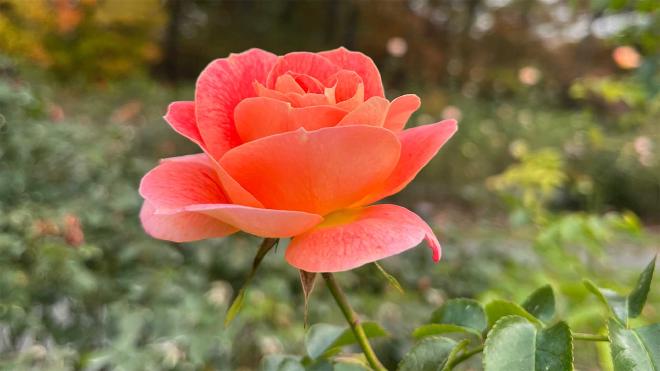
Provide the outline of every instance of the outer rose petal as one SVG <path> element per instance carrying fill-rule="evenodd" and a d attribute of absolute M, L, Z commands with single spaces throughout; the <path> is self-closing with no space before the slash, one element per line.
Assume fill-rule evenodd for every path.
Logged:
<path fill-rule="evenodd" d="M 365 90 L 365 98 L 367 99 L 373 96 L 377 96 L 384 97 L 384 91 L 379 71 L 372 59 L 362 53 L 358 52 L 350 51 L 342 47 L 336 49 L 317 53 L 328 59 L 343 69 L 355 71 L 363 79 Z"/>
<path fill-rule="evenodd" d="M 222 189 L 217 175 L 212 167 L 199 162 L 196 159 L 192 161 L 178 160 L 161 162 L 158 166 L 146 174 L 142 179 L 139 190 L 140 194 L 157 209 L 174 209 L 195 204 L 224 203 L 229 202 Z"/>
<path fill-rule="evenodd" d="M 386 115 L 388 111 L 389 103 L 385 98 L 377 97 L 372 97 L 360 105 L 354 110 L 348 113 L 337 125 L 368 125 L 382 127 L 385 120 Z"/>
<path fill-rule="evenodd" d="M 403 130 L 412 113 L 419 109 L 421 103 L 419 97 L 413 94 L 408 94 L 395 98 L 390 104 L 385 121 L 384 127 L 394 131 L 398 131 Z"/>
<path fill-rule="evenodd" d="M 450 119 L 433 124 L 425 125 L 400 132 L 398 136 L 402 146 L 400 159 L 396 167 L 390 176 L 385 182 L 381 189 L 357 203 L 356 205 L 366 205 L 398 192 L 411 182 L 417 174 L 435 155 L 439 150 L 453 135 L 457 130 L 457 121 Z"/>
<path fill-rule="evenodd" d="M 220 163 L 234 179 L 268 208 L 276 209 L 305 211 L 323 215 L 347 206 L 372 193 L 391 173 L 399 158 L 399 143 L 395 135 L 389 130 L 367 126 L 345 126 L 326 128 L 308 132 L 303 129 L 258 139 L 235 148 L 225 154 Z"/>
<path fill-rule="evenodd" d="M 154 206 L 145 200 L 140 213 L 140 217 L 143 227 L 148 234 L 155 238 L 165 240 L 177 242 L 187 242 L 226 236 L 238 231 L 238 229 L 205 215 L 191 212 L 185 212 L 169 215 L 156 215 Z"/>
<path fill-rule="evenodd" d="M 271 89 L 275 88 L 277 79 L 282 75 L 289 73 L 307 75 L 321 81 L 326 81 L 328 77 L 337 72 L 339 68 L 329 60 L 317 54 L 308 52 L 293 52 L 285 55 L 279 58 L 268 75 L 266 86 Z"/>
<path fill-rule="evenodd" d="M 437 262 L 440 257 L 440 245 L 429 226 L 418 216 L 405 208 L 395 205 L 381 204 L 359 209 L 342 211 L 329 215 L 324 222 L 311 230 L 293 238 L 285 253 L 286 260 L 296 268 L 310 272 L 333 272 L 349 270 L 374 261 L 398 254 L 415 246 L 425 239 L 433 252 L 433 259 Z"/>
<path fill-rule="evenodd" d="M 195 97 L 196 118 L 200 133 L 209 152 L 214 158 L 218 159 L 229 149 L 241 143 L 235 128 L 233 112 L 236 105 L 242 100 L 249 97 L 256 96 L 254 81 L 264 83 L 269 72 L 277 59 L 275 55 L 259 49 L 251 49 L 239 54 L 231 54 L 228 58 L 218 59 L 210 63 L 199 76 L 196 86 Z"/>
<path fill-rule="evenodd" d="M 195 103 L 191 101 L 180 101 L 171 103 L 164 118 L 168 123 L 176 132 L 192 141 L 204 149 L 204 145 L 203 140 L 197 126 L 195 114 Z"/>
<path fill-rule="evenodd" d="M 303 233 L 321 222 L 324 218 L 319 215 L 299 211 L 277 210 L 258 208 L 226 204 L 228 205 L 195 205 L 184 208 L 185 210 L 192 211 L 211 217 L 228 224 L 248 233 L 261 237 L 280 238 L 289 237 Z"/>
<path fill-rule="evenodd" d="M 239 184 L 212 158 L 208 154 L 198 154 L 175 157 L 163 159 L 161 163 L 169 162 L 194 163 L 206 168 L 212 168 L 216 175 L 211 179 L 217 180 L 228 199 L 234 204 L 256 207 L 263 207 L 263 205 L 250 194 Z M 163 187 L 168 187 L 167 180 Z M 207 200 L 200 203 L 207 203 Z M 205 168 L 204 172 L 209 171 Z"/>

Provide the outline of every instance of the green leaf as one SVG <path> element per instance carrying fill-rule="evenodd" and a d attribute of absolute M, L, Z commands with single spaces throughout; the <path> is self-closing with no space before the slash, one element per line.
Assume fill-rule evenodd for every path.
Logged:
<path fill-rule="evenodd" d="M 305 345 L 308 356 L 312 359 L 316 359 L 328 350 L 337 339 L 343 334 L 346 329 L 346 327 L 320 323 L 322 324 L 316 324 L 311 326 L 305 336 Z"/>
<path fill-rule="evenodd" d="M 263 259 L 270 250 L 278 244 L 279 239 L 265 238 L 262 243 L 253 260 L 252 267 L 243 285 L 235 298 L 229 307 L 225 316 L 224 324 L 226 328 L 240 311 L 243 305 L 246 295 L 247 288 L 256 273 L 257 270 Z"/>
<path fill-rule="evenodd" d="M 555 298 L 551 285 L 546 285 L 536 290 L 523 302 L 522 307 L 528 312 L 543 322 L 547 322 L 551 321 L 555 313 Z"/>
<path fill-rule="evenodd" d="M 289 355 L 282 355 L 279 354 L 275 355 L 269 355 L 264 358 L 261 363 L 260 370 L 263 371 L 304 371 L 305 369 L 300 362 L 300 357 Z"/>
<path fill-rule="evenodd" d="M 479 333 L 483 332 L 486 328 L 487 322 L 484 310 L 480 304 L 476 301 L 471 299 L 460 298 L 446 301 L 438 310 L 434 311 L 431 317 L 431 322 L 439 324 L 448 324 L 455 325 L 472 329 Z"/>
<path fill-rule="evenodd" d="M 620 322 L 625 325 L 627 325 L 628 313 L 628 299 L 611 290 L 597 287 L 591 280 L 583 280 L 584 284 L 588 290 L 592 292 L 609 310 L 616 318 Z"/>
<path fill-rule="evenodd" d="M 456 325 L 448 324 L 428 324 L 419 327 L 413 331 L 412 335 L 415 339 L 419 339 L 430 336 L 436 335 L 440 335 L 448 333 L 468 333 L 476 335 L 480 338 L 482 337 L 482 333 L 474 329 L 466 327 Z"/>
<path fill-rule="evenodd" d="M 548 328 L 542 330 L 537 333 L 536 340 L 535 365 L 537 371 L 552 370 L 573 370 L 573 348 L 571 331 L 568 325 L 562 321 Z"/>
<path fill-rule="evenodd" d="M 513 315 L 525 318 L 529 321 L 538 326 L 542 326 L 544 324 L 518 304 L 512 302 L 501 300 L 494 300 L 486 305 L 485 309 L 486 315 L 487 313 L 489 327 L 491 327 L 502 317 Z"/>
<path fill-rule="evenodd" d="M 631 319 L 639 316 L 646 302 L 652 279 L 656 262 L 656 258 L 655 256 L 640 275 L 635 289 L 628 295 L 628 314 Z"/>
<path fill-rule="evenodd" d="M 611 352 L 615 371 L 647 371 L 660 370 L 660 324 L 655 324 L 635 329 L 627 329 L 615 319 L 610 319 L 608 324 Z"/>
<path fill-rule="evenodd" d="M 483 361 L 485 371 L 523 371 L 544 370 L 569 371 L 573 370 L 572 359 L 572 341 L 570 329 L 563 321 L 551 327 L 541 330 L 525 318 L 515 315 L 500 318 L 489 332 L 485 345 Z"/>
<path fill-rule="evenodd" d="M 399 371 L 436 371 L 441 370 L 446 363 L 452 351 L 458 344 L 453 340 L 443 337 L 428 337 L 417 344 L 404 356 L 397 369 Z"/>
<path fill-rule="evenodd" d="M 535 364 L 534 360 L 535 352 L 535 347 L 536 327 L 532 324 L 523 318 L 518 316 L 505 316 L 498 320 L 489 332 L 485 344 L 483 362 L 485 371 L 530 371 L 535 369 Z"/>
<path fill-rule="evenodd" d="M 356 343 L 357 341 L 350 327 L 342 326 L 338 326 L 327 324 L 316 324 L 311 326 L 305 337 L 305 346 L 308 354 L 311 359 L 316 359 L 327 352 L 338 348 Z M 388 334 L 379 324 L 372 322 L 364 322 L 362 326 L 367 338 L 372 338 L 388 336 Z"/>
<path fill-rule="evenodd" d="M 392 275 L 387 272 L 379 263 L 375 262 L 374 263 L 374 264 L 384 277 L 388 280 L 389 284 L 402 294 L 404 293 L 404 291 L 402 287 L 396 278 Z"/>

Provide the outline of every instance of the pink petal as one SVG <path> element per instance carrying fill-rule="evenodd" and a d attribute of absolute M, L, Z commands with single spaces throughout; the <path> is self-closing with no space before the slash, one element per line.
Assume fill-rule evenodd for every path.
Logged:
<path fill-rule="evenodd" d="M 275 85 L 275 89 L 280 92 L 285 93 L 293 93 L 304 94 L 305 90 L 299 85 L 291 74 L 285 74 L 278 77 Z"/>
<path fill-rule="evenodd" d="M 172 160 L 161 162 L 158 166 L 147 173 L 142 179 L 139 190 L 141 195 L 157 209 L 173 209 L 195 204 L 224 203 L 229 202 L 222 189 L 217 175 L 213 168 L 207 165 L 196 161 Z"/>
<path fill-rule="evenodd" d="M 350 51 L 342 47 L 336 49 L 317 53 L 328 59 L 338 66 L 342 69 L 355 71 L 363 79 L 365 90 L 365 99 L 375 96 L 384 97 L 384 92 L 380 74 L 372 59 L 362 53 L 358 52 Z"/>
<path fill-rule="evenodd" d="M 285 258 L 293 267 L 310 272 L 330 272 L 345 271 L 385 258 L 395 255 L 414 247 L 425 239 L 433 252 L 433 259 L 437 262 L 440 258 L 440 244 L 430 228 L 419 216 L 400 206 L 385 204 L 380 204 L 364 208 L 345 210 L 327 216 L 324 222 L 301 235 L 294 237 L 286 250 Z"/>
<path fill-rule="evenodd" d="M 202 148 L 204 148 L 203 140 L 197 126 L 195 114 L 195 103 L 191 101 L 180 101 L 171 103 L 164 118 L 175 131 L 198 145 Z"/>
<path fill-rule="evenodd" d="M 295 108 L 291 111 L 291 118 L 297 127 L 302 127 L 310 131 L 319 129 L 325 127 L 335 126 L 339 122 L 346 116 L 347 112 L 334 106 L 322 105 L 314 106 Z"/>
<path fill-rule="evenodd" d="M 334 91 L 335 101 L 340 102 L 344 101 L 353 97 L 357 92 L 358 85 L 363 84 L 362 78 L 354 71 L 345 70 L 341 70 L 330 77 L 328 85 L 333 87 Z"/>
<path fill-rule="evenodd" d="M 384 121 L 388 111 L 389 103 L 385 98 L 377 97 L 374 96 L 370 98 L 355 109 L 347 114 L 337 125 L 360 125 L 383 126 Z"/>
<path fill-rule="evenodd" d="M 399 142 L 390 130 L 369 126 L 344 126 L 340 127 L 323 128 L 309 133 L 303 129 L 262 138 L 242 145 L 231 150 L 225 154 L 220 163 L 234 179 L 268 208 L 275 209 L 305 211 L 322 215 L 344 207 L 372 193 L 391 173 L 399 157 Z"/>
<path fill-rule="evenodd" d="M 325 94 L 307 93 L 303 94 L 287 93 L 286 96 L 291 103 L 293 107 L 302 107 L 324 105 L 326 105 L 330 102 Z"/>
<path fill-rule="evenodd" d="M 307 75 L 321 81 L 326 81 L 328 77 L 339 70 L 337 66 L 327 59 L 317 54 L 308 52 L 294 52 L 285 55 L 279 58 L 268 75 L 266 86 L 271 89 L 275 88 L 276 81 L 282 75 L 289 73 L 301 75 Z"/>
<path fill-rule="evenodd" d="M 281 238 L 289 237 L 303 233 L 324 220 L 320 215 L 298 211 L 278 210 L 248 207 L 244 206 L 227 204 L 221 205 L 215 205 L 195 205 L 184 208 L 187 211 L 191 211 L 208 216 L 235 227 L 243 231 L 260 237 Z"/>
<path fill-rule="evenodd" d="M 293 72 L 289 73 L 294 76 L 297 83 L 302 87 L 305 92 L 312 93 L 323 93 L 324 86 L 315 78 L 305 74 L 300 74 Z"/>
<path fill-rule="evenodd" d="M 452 119 L 429 125 L 425 125 L 400 132 L 398 136 L 402 146 L 400 159 L 396 167 L 390 176 L 385 182 L 380 190 L 360 201 L 355 205 L 364 205 L 369 204 L 398 192 L 411 182 L 417 174 L 435 155 L 439 150 L 454 134 L 457 130 L 457 122 Z"/>
<path fill-rule="evenodd" d="M 222 237 L 229 235 L 237 231 L 238 229 L 205 215 L 191 212 L 185 212 L 169 215 L 155 215 L 156 209 L 147 201 L 145 201 L 140 212 L 140 217 L 144 230 L 151 236 L 158 239 L 179 242 L 188 242 L 206 239 Z"/>
<path fill-rule="evenodd" d="M 292 130 L 297 128 L 290 117 L 291 106 L 289 103 L 270 98 L 262 97 L 255 97 L 245 99 L 238 104 L 235 109 L 234 114 L 237 132 L 244 143 L 263 137 Z"/>
<path fill-rule="evenodd" d="M 232 203 L 242 205 L 256 207 L 263 207 L 263 205 L 239 184 L 212 158 L 206 154 L 202 153 L 200 154 L 188 155 L 163 159 L 161 162 L 176 162 L 183 163 L 183 167 L 187 163 L 192 163 L 202 167 L 204 172 L 214 171 L 221 188 Z M 164 186 L 167 187 L 166 183 Z"/>
<path fill-rule="evenodd" d="M 254 86 L 256 93 L 257 91 L 257 96 L 271 98 L 281 100 L 287 102 L 289 101 L 285 94 L 276 90 L 267 88 L 263 85 L 261 83 L 255 82 Z"/>
<path fill-rule="evenodd" d="M 199 76 L 196 87 L 195 96 L 196 119 L 199 131 L 209 152 L 214 158 L 219 159 L 226 151 L 241 143 L 234 125 L 234 107 L 242 100 L 256 95 L 254 84 L 256 82 L 264 83 L 270 70 L 277 60 L 276 56 L 268 52 L 258 49 L 251 49 L 239 54 L 231 54 L 228 58 L 218 59 L 210 63 Z"/>
<path fill-rule="evenodd" d="M 357 108 L 361 104 L 364 102 L 364 85 L 365 84 L 361 83 L 356 87 L 356 91 L 354 96 L 348 99 L 338 103 L 335 106 L 338 108 L 343 109 L 350 112 Z M 332 92 L 328 92 L 327 94 Z"/>
<path fill-rule="evenodd" d="M 385 120 L 384 127 L 394 131 L 398 131 L 403 130 L 412 113 L 419 109 L 421 103 L 420 98 L 413 94 L 408 94 L 395 98 L 391 103 Z"/>

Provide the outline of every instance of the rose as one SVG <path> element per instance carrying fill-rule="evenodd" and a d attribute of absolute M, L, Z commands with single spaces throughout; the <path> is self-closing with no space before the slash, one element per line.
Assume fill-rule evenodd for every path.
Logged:
<path fill-rule="evenodd" d="M 292 265 L 308 272 L 330 272 L 348 270 L 401 252 L 415 246 L 425 238 L 433 252 L 435 262 L 440 258 L 440 245 L 430 228 L 419 216 L 400 206 L 386 204 L 368 205 L 403 189 L 456 131 L 456 121 L 450 120 L 403 131 L 406 122 L 421 103 L 416 95 L 404 95 L 391 101 L 385 100 L 379 72 L 372 60 L 363 54 L 341 48 L 318 53 L 298 52 L 278 56 L 256 48 L 213 61 L 197 79 L 195 101 L 173 102 L 164 118 L 177 132 L 199 145 L 204 153 L 164 160 L 141 180 L 140 193 L 145 199 L 140 215 L 145 231 L 155 238 L 180 242 L 226 236 L 240 230 L 257 236 L 274 238 L 293 237 L 284 257 Z"/>

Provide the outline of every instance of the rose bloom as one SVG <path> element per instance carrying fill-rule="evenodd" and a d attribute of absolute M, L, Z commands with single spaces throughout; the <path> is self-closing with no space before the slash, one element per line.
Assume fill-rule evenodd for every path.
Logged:
<path fill-rule="evenodd" d="M 286 260 L 294 267 L 311 272 L 333 272 L 347 270 L 400 253 L 417 245 L 425 239 L 432 250 L 435 262 L 440 259 L 440 244 L 427 224 L 417 215 L 402 207 L 389 204 L 368 205 L 402 190 L 430 160 L 458 128 L 454 119 L 403 131 L 410 116 L 421 104 L 416 95 L 404 95 L 391 101 L 385 99 L 379 71 L 371 59 L 363 54 L 341 48 L 318 53 L 294 52 L 280 57 L 257 48 L 212 61 L 197 79 L 194 101 L 172 102 L 164 118 L 176 131 L 200 146 L 204 153 L 166 159 L 142 178 L 140 193 L 145 200 L 140 215 L 145 231 L 156 239 L 183 242 L 226 236 L 241 230 L 260 237 L 292 238 L 285 254 Z"/>

